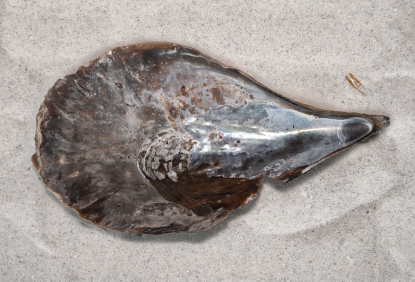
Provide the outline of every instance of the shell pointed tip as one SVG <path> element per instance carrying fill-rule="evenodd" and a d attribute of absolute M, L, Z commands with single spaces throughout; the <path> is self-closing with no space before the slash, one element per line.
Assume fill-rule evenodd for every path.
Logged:
<path fill-rule="evenodd" d="M 386 116 L 383 116 L 382 119 L 381 118 L 384 127 L 388 127 L 390 124 L 390 118 Z"/>

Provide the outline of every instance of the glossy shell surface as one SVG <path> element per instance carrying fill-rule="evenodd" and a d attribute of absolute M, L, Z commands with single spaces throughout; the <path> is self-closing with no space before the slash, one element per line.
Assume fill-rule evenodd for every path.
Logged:
<path fill-rule="evenodd" d="M 237 70 L 225 66 L 193 49 L 172 43 L 142 43 L 113 49 L 91 62 L 88 67 L 82 67 L 74 74 L 57 81 L 47 94 L 37 116 L 36 147 L 32 160 L 46 187 L 56 195 L 64 205 L 73 208 L 83 218 L 99 226 L 123 232 L 155 234 L 180 231 L 197 232 L 210 229 L 228 216 L 228 212 L 255 198 L 265 175 L 286 182 L 304 173 L 332 155 L 366 138 L 390 123 L 388 117 L 321 110 L 284 98 Z"/>

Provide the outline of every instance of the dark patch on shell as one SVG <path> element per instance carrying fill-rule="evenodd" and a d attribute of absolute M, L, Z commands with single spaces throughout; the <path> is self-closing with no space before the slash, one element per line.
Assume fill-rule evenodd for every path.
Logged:
<path fill-rule="evenodd" d="M 369 132 L 369 128 L 367 125 L 358 123 L 353 123 L 349 124 L 346 124 L 342 129 L 342 134 L 346 137 L 345 142 L 350 143 L 348 142 L 352 142 L 360 138 Z"/>

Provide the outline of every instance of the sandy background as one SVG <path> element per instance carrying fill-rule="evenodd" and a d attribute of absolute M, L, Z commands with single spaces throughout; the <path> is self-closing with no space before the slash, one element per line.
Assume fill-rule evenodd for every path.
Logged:
<path fill-rule="evenodd" d="M 202 1 L 77 1 L 44 1 L 0 0 L 0 281 L 415 281 L 415 199 L 414 195 L 415 111 L 415 4 L 412 0 L 382 1 Z M 113 47 L 145 41 L 172 41 L 193 47 L 222 62 L 240 69 L 275 91 L 299 101 L 325 109 L 389 115 L 392 125 L 369 140 L 327 161 L 307 174 L 287 184 L 267 179 L 257 199 L 231 214 L 230 218 L 209 232 L 198 234 L 170 234 L 159 236 L 136 236 L 108 231 L 86 225 L 70 210 L 63 207 L 43 186 L 30 162 L 30 157 L 34 152 L 35 117 L 46 92 L 56 81 Z M 364 85 L 366 97 L 351 87 L 344 77 L 351 71 Z"/>

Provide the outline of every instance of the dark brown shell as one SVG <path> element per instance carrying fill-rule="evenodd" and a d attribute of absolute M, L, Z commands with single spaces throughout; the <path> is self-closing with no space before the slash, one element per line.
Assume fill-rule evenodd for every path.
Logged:
<path fill-rule="evenodd" d="M 239 71 L 226 67 L 193 49 L 170 43 L 146 43 L 116 48 L 102 55 L 87 67 L 82 67 L 74 74 L 57 81 L 47 94 L 37 116 L 36 151 L 32 158 L 33 163 L 48 189 L 56 195 L 64 205 L 73 208 L 83 218 L 99 226 L 123 232 L 155 234 L 180 231 L 195 232 L 207 230 L 226 218 L 229 211 L 239 207 L 255 197 L 264 177 L 269 176 L 285 181 L 298 176 L 328 157 L 374 133 L 388 123 L 387 117 L 330 112 L 317 109 L 291 101 L 274 93 Z M 250 102 L 265 103 L 274 99 L 288 109 L 314 115 L 319 118 L 331 118 L 335 120 L 352 115 L 367 120 L 370 130 L 362 125 L 345 126 L 342 130 L 347 136 L 345 145 L 326 153 L 311 163 L 273 174 L 268 171 L 251 177 L 235 176 L 219 163 L 206 163 L 195 168 L 188 167 L 191 160 L 182 151 L 170 160 L 179 174 L 178 179 L 171 177 L 147 179 L 139 168 L 141 159 L 146 157 L 140 151 L 144 143 L 167 129 L 183 131 L 184 120 L 193 116 L 200 117 L 230 104 L 235 110 L 247 106 Z M 160 165 L 162 174 L 169 173 L 168 160 L 161 159 L 166 165 Z M 182 146 L 192 150 L 194 144 L 191 140 Z M 190 71 L 185 67 L 192 65 L 199 66 Z M 222 174 L 212 177 L 212 170 Z"/>

